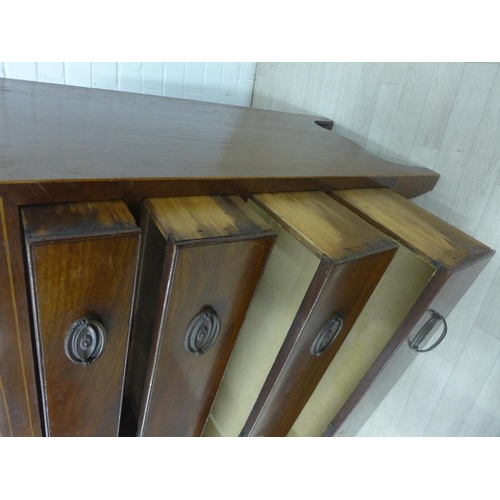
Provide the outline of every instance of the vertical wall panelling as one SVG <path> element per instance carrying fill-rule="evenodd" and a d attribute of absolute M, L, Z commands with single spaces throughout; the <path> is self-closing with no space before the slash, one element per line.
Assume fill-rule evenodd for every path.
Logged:
<path fill-rule="evenodd" d="M 204 79 L 205 63 L 186 63 L 184 85 L 184 92 L 183 97 L 186 98 L 199 99 L 201 95 Z"/>
<path fill-rule="evenodd" d="M 69 63 L 64 63 L 66 83 L 68 85 L 87 87 L 92 87 L 92 68 L 91 63 L 85 62 L 67 62 Z"/>
<path fill-rule="evenodd" d="M 241 62 L 240 65 L 240 71 L 238 83 L 238 89 L 235 102 L 235 105 L 250 106 L 253 89 L 255 74 L 255 63 L 247 62 Z M 207 68 L 207 65 L 204 66 Z"/>
<path fill-rule="evenodd" d="M 393 127 L 397 111 L 402 90 L 402 86 L 397 84 L 381 84 L 377 99 L 368 137 L 366 145 L 366 149 L 372 153 L 379 156 L 384 157 L 390 139 L 390 135 Z"/>
<path fill-rule="evenodd" d="M 36 63 L 32 62 L 23 62 L 21 63 L 4 63 L 6 70 L 6 77 L 16 79 L 27 80 L 31 80 L 36 81 L 37 77 Z"/>
<path fill-rule="evenodd" d="M 258 91 L 253 96 L 252 106 L 263 109 L 270 109 L 289 112 L 296 112 L 332 116 L 337 99 L 338 89 L 342 79 L 344 63 L 258 63 L 255 75 Z"/>
<path fill-rule="evenodd" d="M 425 204 L 427 208 L 440 217 L 448 221 L 455 217 L 454 212 L 462 212 L 461 201 L 456 196 L 461 176 L 456 174 L 465 170 L 468 158 L 472 148 L 498 69 L 498 65 L 485 63 L 467 63 L 464 69 L 454 105 L 447 123 L 440 150 L 434 169 L 441 174 L 442 179 L 430 196 L 425 196 Z"/>
<path fill-rule="evenodd" d="M 294 100 L 294 94 L 296 90 L 294 86 L 294 74 L 305 72 L 305 63 L 288 63 L 282 64 L 278 63 L 274 63 L 269 68 L 276 68 L 278 72 L 275 82 L 276 87 L 275 88 L 277 92 L 273 97 L 275 109 L 289 112 L 293 106 Z"/>
<path fill-rule="evenodd" d="M 379 89 L 384 69 L 384 64 L 376 63 L 363 63 L 363 67 L 361 73 L 355 102 L 347 137 L 356 142 L 362 147 L 366 147 L 366 144 L 377 101 Z"/>
<path fill-rule="evenodd" d="M 128 63 L 118 63 L 118 90 L 130 92 L 140 93 L 142 86 L 142 63 L 137 63 L 132 62 Z"/>
<path fill-rule="evenodd" d="M 437 67 L 437 63 L 410 63 L 407 71 L 399 102 L 398 108 L 386 152 L 388 158 L 395 161 L 406 159 L 410 157 L 412 151 L 415 135 L 418 128 L 424 105 L 426 101 L 432 79 Z"/>
<path fill-rule="evenodd" d="M 309 80 L 309 69 L 311 65 L 310 63 L 298 63 L 302 65 L 302 71 L 293 71 L 293 66 L 290 64 L 292 84 L 292 90 L 287 101 L 287 111 L 297 113 L 303 112 L 303 103 L 307 87 L 307 83 Z"/>
<path fill-rule="evenodd" d="M 302 112 L 308 114 L 318 114 L 319 98 L 323 80 L 327 67 L 327 63 L 321 63 L 317 64 L 309 64 L 308 77 L 302 103 Z"/>
<path fill-rule="evenodd" d="M 436 71 L 433 77 L 418 129 L 415 139 L 415 144 L 435 149 L 439 149 L 441 145 L 448 121 L 453 108 L 465 64 L 463 63 L 439 63 Z"/>
<path fill-rule="evenodd" d="M 334 116 L 335 106 L 344 69 L 347 63 L 329 63 L 325 71 L 320 97 L 320 103 L 317 110 L 326 117 Z"/>
<path fill-rule="evenodd" d="M 256 65 L 254 62 L 232 62 L 228 63 L 210 62 L 182 62 L 174 63 L 152 62 L 118 63 L 114 62 L 82 63 L 4 63 L 0 62 L 0 77 L 39 81 L 89 87 L 199 100 L 246 106 L 250 105 L 252 96 Z"/>
<path fill-rule="evenodd" d="M 92 87 L 97 88 L 112 90 L 117 90 L 117 63 L 109 62 L 100 62 L 96 63 L 92 63 Z"/>
<path fill-rule="evenodd" d="M 278 66 L 275 70 L 275 63 L 258 63 L 256 70 L 255 80 L 261 82 L 259 85 L 260 91 L 256 94 L 254 93 L 252 97 L 252 106 L 257 108 L 278 110 L 283 111 L 275 101 L 279 93 L 276 88 L 276 84 L 279 80 L 279 75 L 283 66 Z"/>
<path fill-rule="evenodd" d="M 499 339 L 500 341 L 500 331 L 498 327 L 500 323 L 500 310 L 498 306 L 498 299 L 500 296 L 500 269 L 497 269 L 495 274 L 491 274 L 494 276 L 493 281 L 489 289 L 483 305 L 477 318 L 476 325 L 485 332 Z"/>
<path fill-rule="evenodd" d="M 474 141 L 457 189 L 455 200 L 460 202 L 459 209 L 450 214 L 449 221 L 455 225 L 459 225 L 468 232 L 472 233 L 477 229 L 483 212 L 500 168 L 500 142 L 499 138 L 500 130 L 500 70 L 498 70 Z"/>
<path fill-rule="evenodd" d="M 182 62 L 177 62 L 173 63 L 165 63 L 163 89 L 163 94 L 167 96 L 182 98 L 183 96 L 183 91 L 185 83 L 185 69 L 186 63 Z M 217 100 L 212 102 L 218 102 Z"/>
<path fill-rule="evenodd" d="M 450 358 L 450 354 L 455 355 L 452 359 L 457 360 L 467 340 L 473 325 L 482 331 L 496 338 L 500 338 L 498 331 L 498 326 L 500 319 L 500 312 L 498 306 L 498 295 L 500 288 L 500 259 L 496 255 L 490 262 L 486 271 L 482 273 L 464 297 L 462 301 L 463 306 L 455 309 L 450 318 L 449 325 L 457 334 L 449 339 L 453 341 L 442 354 Z M 493 248 L 500 249 L 500 186 L 495 185 L 492 189 L 481 217 L 480 224 L 474 235 Z M 485 410 L 497 412 L 497 408 L 491 402 Z M 495 381 L 500 385 L 500 378 Z M 486 404 L 483 399 L 482 404 Z"/>
<path fill-rule="evenodd" d="M 397 84 L 402 85 L 405 81 L 409 65 L 409 63 L 399 63 L 389 62 L 384 64 L 384 70 L 382 78 L 381 83 L 386 84 Z"/>
<path fill-rule="evenodd" d="M 220 98 L 220 94 L 222 79 L 223 67 L 223 63 L 211 63 L 205 65 L 204 78 L 201 94 L 201 100 L 214 102 L 218 102 Z M 245 95 L 250 96 L 253 89 L 253 80 L 252 82 L 252 89 Z"/>
<path fill-rule="evenodd" d="M 266 90 L 255 95 L 252 104 L 255 108 L 272 109 L 281 111 L 296 112 L 303 112 L 298 103 L 300 103 L 305 93 L 304 85 L 305 81 L 304 75 L 307 74 L 309 63 L 259 63 L 255 78 L 262 82 L 262 88 Z M 301 85 L 296 81 L 300 79 Z M 297 90 L 300 95 L 297 97 Z"/>
<path fill-rule="evenodd" d="M 65 84 L 65 74 L 64 63 L 58 62 L 38 62 L 37 65 L 37 80 L 41 82 L 55 83 L 60 84 Z"/>
<path fill-rule="evenodd" d="M 240 68 L 238 63 L 238 65 L 224 65 L 223 70 L 221 89 L 221 94 L 220 98 L 222 103 L 230 104 L 234 104 L 235 98 L 237 93 L 239 72 Z"/>
<path fill-rule="evenodd" d="M 142 64 L 142 85 L 141 92 L 147 94 L 158 95 L 162 95 L 163 87 L 163 77 L 164 63 L 151 62 L 147 62 Z"/>
<path fill-rule="evenodd" d="M 353 113 L 360 80 L 363 67 L 363 63 L 351 63 L 344 65 L 344 67 L 335 105 L 335 123 L 337 131 L 342 135 L 347 136 L 350 126 Z"/>
<path fill-rule="evenodd" d="M 478 313 L 475 325 L 483 331 L 500 339 L 499 325 L 500 323 L 500 309 L 498 306 L 498 301 L 500 286 L 500 258 L 496 257 L 491 263 L 488 270 L 488 276 L 484 278 L 483 293 L 483 297 L 484 301 Z M 486 207 L 482 215 L 480 227 L 475 234 L 483 238 L 485 242 L 495 248 L 500 250 L 500 185 L 494 185 L 489 197 Z"/>

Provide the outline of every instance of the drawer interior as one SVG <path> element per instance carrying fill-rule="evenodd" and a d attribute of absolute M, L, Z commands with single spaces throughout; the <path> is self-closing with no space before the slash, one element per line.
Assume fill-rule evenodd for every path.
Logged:
<path fill-rule="evenodd" d="M 347 336 L 359 313 L 394 254 L 398 245 L 322 193 L 282 193 L 284 194 L 258 196 L 248 202 L 250 207 L 277 232 L 277 240 L 246 318 L 211 413 L 204 436 L 269 435 L 286 435 L 317 382 Z M 345 329 L 328 349 L 332 351 L 317 357 L 311 352 L 311 345 L 317 333 L 334 312 L 343 316 Z M 288 404 L 293 408 L 288 414 Z"/>
<path fill-rule="evenodd" d="M 254 203 L 250 199 L 249 204 L 269 225 L 277 234 L 277 242 L 270 256 L 260 283 L 242 328 L 210 416 L 205 435 L 226 436 L 238 436 L 246 421 L 270 371 L 320 262 L 319 258 L 309 250 Z"/>
<path fill-rule="evenodd" d="M 320 436 L 343 405 L 391 338 L 435 273 L 435 268 L 404 246 L 400 246 L 386 272 L 380 281 L 346 340 L 331 364 L 290 432 L 288 436 Z"/>

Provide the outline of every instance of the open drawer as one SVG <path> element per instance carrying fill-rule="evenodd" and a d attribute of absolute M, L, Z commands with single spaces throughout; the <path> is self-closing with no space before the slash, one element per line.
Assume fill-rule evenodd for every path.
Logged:
<path fill-rule="evenodd" d="M 368 299 L 394 256 L 397 246 L 395 242 L 322 192 L 260 194 L 252 196 L 249 205 L 279 234 L 244 324 L 209 419 L 204 436 L 286 436 L 324 374 L 344 342 Z"/>
<path fill-rule="evenodd" d="M 446 317 L 478 276 L 494 253 L 491 249 L 388 189 L 333 190 L 329 195 L 397 242 L 400 248 L 337 356 L 294 425 L 290 435 L 303 436 L 354 436 L 419 353 L 436 348 L 447 334 Z"/>
<path fill-rule="evenodd" d="M 221 195 L 146 199 L 143 204 L 141 222 L 144 238 L 141 253 L 141 261 L 126 382 L 126 395 L 138 424 L 136 434 L 140 436 L 161 436 L 190 437 L 199 436 L 202 432 L 239 331 L 275 239 L 275 233 L 237 196 Z"/>

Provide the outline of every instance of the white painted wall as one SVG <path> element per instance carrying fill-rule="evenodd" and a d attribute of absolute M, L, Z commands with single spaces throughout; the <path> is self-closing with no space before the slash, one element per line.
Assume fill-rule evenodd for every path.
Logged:
<path fill-rule="evenodd" d="M 256 64 L 252 62 L 210 63 L 182 62 L 170 63 L 157 62 L 121 63 L 112 62 L 74 63 L 53 62 L 49 63 L 14 63 L 0 62 L 0 77 L 115 90 L 183 98 L 246 106 L 250 105 L 253 88 Z"/>

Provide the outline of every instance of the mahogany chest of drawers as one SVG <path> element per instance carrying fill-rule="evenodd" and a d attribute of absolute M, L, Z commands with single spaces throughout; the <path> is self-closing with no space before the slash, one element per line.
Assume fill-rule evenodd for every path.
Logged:
<path fill-rule="evenodd" d="M 331 131 L 332 122 L 324 118 L 116 92 L 0 79 L 0 381 L 0 436 L 315 436 L 354 435 L 417 354 L 445 341 L 447 315 L 491 258 L 494 251 L 406 200 L 432 189 L 439 175 L 426 169 L 382 161 Z"/>

